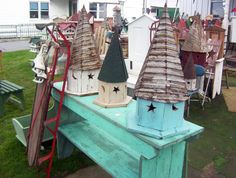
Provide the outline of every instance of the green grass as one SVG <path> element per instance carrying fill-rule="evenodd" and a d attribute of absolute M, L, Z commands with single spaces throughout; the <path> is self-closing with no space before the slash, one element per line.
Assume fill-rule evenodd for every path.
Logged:
<path fill-rule="evenodd" d="M 190 146 L 189 163 L 191 167 L 200 170 L 208 164 L 214 162 L 217 171 L 228 178 L 234 178 L 236 174 L 236 158 L 236 113 L 232 113 L 228 112 L 222 95 L 220 95 L 210 103 L 205 103 L 205 110 L 202 110 L 199 102 L 191 102 L 190 117 L 188 120 L 204 127 L 205 129 L 200 138 L 191 143 Z M 35 57 L 35 54 L 25 51 L 20 51 L 16 52 L 12 52 L 4 53 L 3 64 L 4 71 L 0 71 L 0 79 L 5 79 L 18 84 L 25 88 L 24 93 L 26 103 L 26 107 L 23 112 L 13 105 L 7 104 L 5 108 L 5 116 L 0 118 L 0 177 L 7 178 L 31 178 L 39 175 L 36 169 L 28 167 L 25 147 L 15 138 L 15 132 L 11 120 L 13 117 L 17 117 L 31 113 L 35 89 L 35 85 L 32 81 L 33 77 L 29 60 Z M 55 177 L 60 178 L 81 168 L 93 164 L 86 156 L 79 152 L 75 152 L 73 156 L 64 160 L 58 160 L 55 156 L 52 174 Z M 231 79 L 231 85 L 236 86 L 236 82 L 235 77 Z"/>
<path fill-rule="evenodd" d="M 190 112 L 191 116 L 188 120 L 199 125 L 203 126 L 205 130 L 201 135 L 199 139 L 190 144 L 189 162 L 191 166 L 199 170 L 200 170 L 208 164 L 214 162 L 215 167 L 218 172 L 228 178 L 234 178 L 236 174 L 236 169 L 227 169 L 231 166 L 236 167 L 236 161 L 231 157 L 235 157 L 236 151 L 236 113 L 228 112 L 223 96 L 224 95 L 219 95 L 210 103 L 205 103 L 205 107 L 204 111 L 200 106 L 200 103 L 191 103 L 191 108 Z M 230 77 L 230 86 L 236 86 L 236 77 Z"/>
<path fill-rule="evenodd" d="M 34 168 L 28 167 L 27 160 L 26 150 L 24 146 L 17 140 L 15 136 L 15 132 L 12 123 L 12 118 L 17 117 L 31 113 L 32 109 L 33 102 L 35 90 L 35 83 L 32 82 L 34 75 L 32 71 L 31 72 L 30 59 L 34 58 L 36 54 L 26 51 L 19 51 L 15 52 L 8 52 L 3 54 L 3 69 L 0 73 L 0 79 L 5 79 L 20 85 L 24 87 L 25 107 L 24 111 L 22 111 L 18 108 L 11 104 L 6 104 L 5 109 L 5 115 L 2 117 L 0 117 L 0 178 L 29 178 L 36 177 L 39 175 L 38 171 Z M 92 164 L 92 161 L 85 156 L 81 153 L 75 152 L 73 156 L 68 159 L 61 160 L 57 160 L 55 155 L 55 162 L 54 160 L 52 175 L 60 178 L 67 174 L 75 171 L 80 168 L 85 167 Z"/>

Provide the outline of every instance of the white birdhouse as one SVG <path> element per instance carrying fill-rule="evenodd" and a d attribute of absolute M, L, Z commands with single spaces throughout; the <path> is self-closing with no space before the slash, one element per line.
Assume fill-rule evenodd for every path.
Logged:
<path fill-rule="evenodd" d="M 98 92 L 98 82 L 97 78 L 100 70 L 101 64 L 100 58 L 96 46 L 92 31 L 85 8 L 84 6 L 81 11 L 81 16 L 78 23 L 76 30 L 75 37 L 72 44 L 71 59 L 71 65 L 68 72 L 67 88 L 66 92 L 77 95 L 86 95 L 96 93 Z"/>

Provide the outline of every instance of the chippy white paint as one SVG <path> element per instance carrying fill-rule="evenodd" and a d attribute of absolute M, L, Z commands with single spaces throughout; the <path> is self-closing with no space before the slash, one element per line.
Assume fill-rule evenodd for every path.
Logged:
<path fill-rule="evenodd" d="M 73 70 L 69 69 L 68 74 L 67 87 L 66 92 L 72 94 L 81 96 L 82 95 L 86 95 L 96 93 L 98 92 L 98 81 L 97 79 L 100 69 L 94 70 L 83 71 L 81 70 Z"/>

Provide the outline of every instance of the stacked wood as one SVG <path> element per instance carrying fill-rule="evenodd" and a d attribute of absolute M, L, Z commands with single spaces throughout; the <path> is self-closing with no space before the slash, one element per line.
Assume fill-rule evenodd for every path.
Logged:
<path fill-rule="evenodd" d="M 99 69 L 101 66 L 99 54 L 97 50 L 94 38 L 92 31 L 87 14 L 85 7 L 83 7 L 81 11 L 80 17 L 76 30 L 74 39 L 72 43 L 71 60 L 71 69 L 76 70 L 88 70 Z"/>
<path fill-rule="evenodd" d="M 105 55 L 107 51 L 108 47 L 108 44 L 106 42 L 106 36 L 107 30 L 104 28 L 100 26 L 101 27 L 96 28 L 95 33 L 96 45 L 98 48 L 98 53 L 101 55 Z"/>
<path fill-rule="evenodd" d="M 140 98 L 147 100 L 156 101 L 156 102 L 173 103 L 184 101 L 186 100 L 186 92 L 187 92 L 182 69 L 177 48 L 177 45 L 174 36 L 173 28 L 172 28 L 170 19 L 167 11 L 167 7 L 165 7 L 156 32 L 151 43 L 150 47 L 142 68 L 137 82 L 135 88 L 135 95 Z"/>

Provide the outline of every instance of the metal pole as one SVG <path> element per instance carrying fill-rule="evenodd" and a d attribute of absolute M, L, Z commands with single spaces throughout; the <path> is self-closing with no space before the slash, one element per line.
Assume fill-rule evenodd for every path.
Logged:
<path fill-rule="evenodd" d="M 143 9 L 142 13 L 143 15 L 146 11 L 147 5 L 147 0 L 143 0 Z"/>
<path fill-rule="evenodd" d="M 176 6 L 174 16 L 172 22 L 174 22 L 174 20 L 175 20 L 178 7 L 178 4 L 179 0 L 176 1 Z"/>

